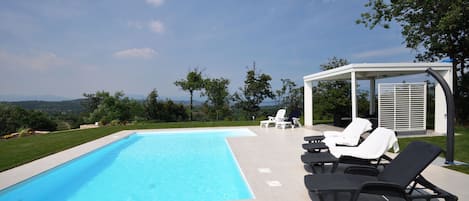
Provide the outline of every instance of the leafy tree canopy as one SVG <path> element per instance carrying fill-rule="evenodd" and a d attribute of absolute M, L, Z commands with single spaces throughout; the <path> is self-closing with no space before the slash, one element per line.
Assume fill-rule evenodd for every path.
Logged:
<path fill-rule="evenodd" d="M 193 92 L 196 91 L 201 90 L 204 86 L 204 80 L 202 76 L 202 72 L 197 68 L 196 68 L 192 70 L 187 74 L 186 79 L 182 79 L 173 83 L 177 86 L 181 87 L 181 89 L 185 91 L 189 91 L 190 95 L 190 120 L 192 120 L 193 99 Z"/>
<path fill-rule="evenodd" d="M 402 28 L 402 35 L 404 36 L 407 47 L 417 50 L 421 47 L 423 47 L 424 52 L 417 55 L 418 60 L 428 60 L 432 61 L 448 56 L 455 60 L 458 63 L 463 63 L 469 57 L 469 39 L 468 35 L 469 27 L 469 0 L 427 0 L 423 1 L 413 0 L 393 0 L 389 2 L 382 0 L 370 0 L 365 6 L 372 9 L 368 12 L 361 14 L 361 18 L 356 21 L 359 24 L 363 24 L 368 28 L 372 29 L 379 25 L 385 28 L 389 28 L 392 21 L 395 20 Z"/>
<path fill-rule="evenodd" d="M 205 80 L 203 96 L 207 96 L 206 104 L 209 116 L 215 116 L 215 119 L 218 120 L 228 115 L 229 115 L 229 96 L 228 87 L 230 83 L 229 79 L 221 78 L 214 78 L 212 79 L 207 79 Z"/>
<path fill-rule="evenodd" d="M 372 29 L 379 25 L 387 29 L 393 21 L 400 25 L 402 29 L 401 33 L 404 37 L 406 46 L 420 52 L 416 55 L 416 59 L 420 61 L 435 61 L 448 56 L 452 59 L 453 71 L 453 87 L 456 103 L 461 109 L 458 114 L 458 118 L 469 119 L 469 108 L 466 103 L 469 99 L 469 76 L 467 75 L 469 58 L 469 0 L 393 0 L 389 1 L 381 0 L 370 0 L 364 5 L 371 10 L 361 14 L 361 18 L 356 21 L 359 24 L 364 24 L 365 27 Z"/>
<path fill-rule="evenodd" d="M 285 79 L 281 79 L 282 84 L 282 88 L 276 90 L 276 95 L 277 101 L 279 106 L 287 109 L 287 112 L 291 113 L 292 112 L 299 112 L 303 107 L 303 87 L 297 87 L 296 83 L 289 79 Z"/>
<path fill-rule="evenodd" d="M 107 124 L 114 120 L 125 123 L 131 120 L 142 112 L 141 104 L 134 100 L 129 99 L 128 97 L 124 97 L 124 93 L 122 91 L 116 92 L 112 97 L 109 92 L 99 91 L 94 94 L 88 95 L 88 101 L 91 102 L 95 100 L 99 100 L 97 103 L 97 107 L 90 113 L 87 119 L 88 122 L 100 122 L 103 124 Z"/>
<path fill-rule="evenodd" d="M 316 90 L 316 92 L 318 95 L 316 99 L 322 106 L 322 110 L 327 113 L 340 116 L 349 115 L 351 112 L 350 108 L 351 102 L 351 90 L 350 81 L 319 81 Z M 348 60 L 333 57 L 325 64 L 321 64 L 320 66 L 323 71 L 328 70 L 349 64 Z M 319 105 L 318 103 L 314 105 Z"/>
<path fill-rule="evenodd" d="M 146 99 L 144 103 L 144 107 L 147 115 L 147 118 L 152 119 L 158 119 L 160 116 L 161 108 L 157 101 L 158 95 L 157 90 L 155 89 L 153 89 L 149 94 Z"/>
<path fill-rule="evenodd" d="M 0 136 L 6 134 L 16 132 L 24 128 L 30 128 L 34 130 L 41 130 L 52 131 L 56 130 L 57 124 L 53 121 L 44 113 L 37 111 L 30 110 L 26 110 L 20 107 L 11 105 L 4 104 L 0 104 Z"/>
<path fill-rule="evenodd" d="M 271 76 L 263 73 L 259 74 L 257 71 L 256 73 L 255 62 L 252 69 L 248 69 L 245 81 L 243 87 L 239 88 L 239 92 L 235 92 L 232 99 L 236 102 L 235 105 L 236 106 L 243 109 L 245 111 L 250 115 L 257 115 L 257 113 L 260 109 L 259 105 L 267 98 L 275 98 L 275 95 L 273 94 L 270 82 L 272 80 Z"/>

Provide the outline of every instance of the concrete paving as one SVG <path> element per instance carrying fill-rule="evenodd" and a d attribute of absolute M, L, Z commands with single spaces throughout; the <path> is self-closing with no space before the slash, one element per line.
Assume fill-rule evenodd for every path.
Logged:
<path fill-rule="evenodd" d="M 320 135 L 322 130 L 340 130 L 340 129 L 324 125 L 314 126 L 314 130 L 307 128 L 289 128 L 285 129 L 269 128 L 261 128 L 257 126 L 242 127 L 249 129 L 254 132 L 257 136 L 231 137 L 227 140 L 255 197 L 253 200 L 260 201 L 282 201 L 287 200 L 306 201 L 311 199 L 304 185 L 303 181 L 304 175 L 310 174 L 305 168 L 300 159 L 300 155 L 304 152 L 301 147 L 304 136 L 313 135 Z M 0 173 L 0 189 L 13 185 L 26 179 L 78 157 L 129 135 L 137 131 L 122 131 L 96 140 L 32 162 Z M 431 165 L 422 173 L 426 178 L 438 186 L 458 196 L 460 200 L 469 200 L 469 193 L 466 189 L 469 184 L 469 175 L 450 170 L 436 165 Z M 154 131 L 177 130 L 184 130 L 182 129 L 160 129 Z M 207 128 L 210 129 L 227 129 L 225 128 Z M 143 130 L 147 132 L 152 130 Z"/>
<path fill-rule="evenodd" d="M 304 152 L 301 147 L 304 136 L 313 135 L 320 135 L 322 130 L 341 130 L 337 128 L 325 125 L 314 126 L 314 130 L 306 128 L 285 129 L 249 127 L 258 135 L 256 137 L 246 138 L 231 138 L 228 140 L 239 163 L 256 197 L 254 200 L 276 200 L 280 201 L 285 200 L 311 200 L 303 181 L 304 175 L 312 173 L 306 171 L 300 159 L 300 155 Z M 435 165 L 430 165 L 423 173 L 424 177 L 439 187 L 458 196 L 460 200 L 469 200 L 469 192 L 466 188 L 469 184 L 469 175 L 465 174 Z M 258 170 L 261 169 L 270 169 L 270 173 L 264 173 Z M 276 181 L 278 185 L 269 185 L 269 181 Z M 342 164 L 341 167 L 336 171 L 339 172 L 344 169 Z"/>

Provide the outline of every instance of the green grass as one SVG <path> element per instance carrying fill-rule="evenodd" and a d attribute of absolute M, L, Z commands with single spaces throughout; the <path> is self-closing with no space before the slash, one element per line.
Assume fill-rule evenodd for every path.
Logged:
<path fill-rule="evenodd" d="M 469 163 L 469 128 L 456 127 L 456 133 L 461 134 L 455 136 L 455 146 L 454 148 L 455 152 L 454 156 L 455 160 L 467 163 Z M 401 150 L 407 146 L 410 142 L 418 140 L 420 141 L 424 141 L 440 146 L 444 150 L 446 150 L 446 136 L 439 136 L 437 137 L 428 137 L 406 138 L 400 138 L 399 143 Z M 469 174 L 469 165 L 461 165 L 459 166 L 448 166 L 447 168 L 451 169 L 468 174 Z M 444 153 L 442 155 L 444 158 Z"/>
<path fill-rule="evenodd" d="M 258 121 L 220 121 L 218 122 L 185 122 L 163 123 L 141 123 L 132 125 L 120 126 L 109 126 L 90 129 L 66 131 L 55 132 L 47 134 L 37 135 L 6 140 L 0 140 L 0 172 L 32 161 L 70 148 L 105 136 L 122 130 L 148 129 L 171 128 L 209 127 L 230 126 L 237 126 L 258 125 Z"/>

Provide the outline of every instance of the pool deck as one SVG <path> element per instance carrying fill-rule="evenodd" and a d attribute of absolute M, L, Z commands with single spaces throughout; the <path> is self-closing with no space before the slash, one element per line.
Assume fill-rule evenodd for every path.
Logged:
<path fill-rule="evenodd" d="M 256 197 L 254 200 L 271 201 L 278 201 L 291 200 L 306 201 L 311 199 L 304 185 L 304 175 L 312 174 L 305 170 L 304 166 L 299 157 L 304 151 L 301 146 L 304 136 L 315 135 L 321 135 L 319 130 L 332 129 L 332 127 L 314 127 L 315 130 L 304 128 L 286 129 L 249 127 L 258 136 L 250 138 L 230 138 L 228 140 L 247 180 Z M 466 190 L 469 185 L 469 175 L 435 165 L 430 165 L 423 173 L 424 177 L 439 187 L 458 196 L 459 200 L 469 200 L 469 191 Z M 268 168 L 271 173 L 265 173 Z"/>
<path fill-rule="evenodd" d="M 257 136 L 229 137 L 228 142 L 255 197 L 253 200 L 258 201 L 282 201 L 287 200 L 306 201 L 311 199 L 304 185 L 303 180 L 304 175 L 310 174 L 305 168 L 300 159 L 300 155 L 304 152 L 301 147 L 304 136 L 321 134 L 320 130 L 329 129 L 335 129 L 329 127 L 315 126 L 314 130 L 309 128 L 280 129 L 274 128 L 261 128 L 256 126 L 243 127 L 205 128 L 197 128 L 193 130 L 214 129 L 247 128 L 254 132 Z M 13 185 L 33 176 L 71 160 L 105 145 L 125 137 L 136 131 L 122 131 L 43 158 L 21 166 L 0 173 L 0 190 Z M 431 165 L 422 173 L 428 180 L 440 187 L 458 196 L 460 200 L 469 200 L 469 193 L 466 189 L 469 184 L 469 175 L 464 174 L 435 165 Z M 139 130 L 144 132 L 153 131 L 180 130 L 186 129 L 160 129 L 156 130 Z"/>

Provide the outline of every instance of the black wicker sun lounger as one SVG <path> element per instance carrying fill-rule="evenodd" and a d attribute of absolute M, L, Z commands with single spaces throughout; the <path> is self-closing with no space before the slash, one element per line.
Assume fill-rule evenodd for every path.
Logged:
<path fill-rule="evenodd" d="M 380 172 L 376 168 L 368 167 L 350 167 L 345 170 L 345 174 L 324 174 L 306 175 L 304 179 L 306 187 L 311 195 L 317 195 L 321 201 L 327 194 L 331 194 L 335 197 L 339 194 L 350 193 L 350 200 L 356 200 L 361 192 L 382 195 L 387 195 L 404 197 L 406 200 L 419 199 L 444 198 L 445 200 L 454 201 L 458 199 L 456 196 L 438 188 L 422 177 L 421 172 L 441 153 L 441 149 L 434 145 L 424 142 L 413 142 L 393 160 Z M 416 195 L 415 189 L 417 185 L 429 188 L 430 193 Z"/>

